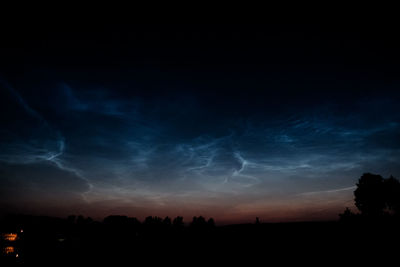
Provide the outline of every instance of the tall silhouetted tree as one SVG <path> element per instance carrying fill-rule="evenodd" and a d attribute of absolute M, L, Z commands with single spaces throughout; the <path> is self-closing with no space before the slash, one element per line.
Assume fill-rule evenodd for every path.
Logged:
<path fill-rule="evenodd" d="M 362 175 L 357 184 L 357 188 L 354 192 L 355 199 L 355 203 L 356 207 L 360 210 L 361 214 L 370 217 L 376 217 L 382 215 L 384 211 L 386 205 L 384 187 L 383 180 L 382 176 L 369 173 L 366 173 Z"/>

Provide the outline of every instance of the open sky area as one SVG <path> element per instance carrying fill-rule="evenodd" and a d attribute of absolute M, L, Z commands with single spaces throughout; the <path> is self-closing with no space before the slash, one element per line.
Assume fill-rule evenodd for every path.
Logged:
<path fill-rule="evenodd" d="M 193 216 L 213 217 L 217 223 L 253 222 L 256 216 L 265 222 L 337 219 L 346 206 L 353 208 L 353 192 L 358 179 L 365 171 L 400 178 L 399 48 L 400 44 L 391 25 L 370 23 L 292 23 L 274 22 L 263 24 L 156 24 L 123 22 L 78 24 L 71 21 L 57 23 L 42 22 L 34 23 L 3 24 L 0 48 L 0 202 L 2 213 L 15 212 L 59 216 L 79 214 L 99 219 L 111 214 L 121 214 L 141 218 L 150 215 L 175 217 L 180 214 L 188 220 Z"/>

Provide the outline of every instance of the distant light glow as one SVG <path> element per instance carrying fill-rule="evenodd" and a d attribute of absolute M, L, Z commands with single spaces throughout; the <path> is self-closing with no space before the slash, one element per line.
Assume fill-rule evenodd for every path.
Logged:
<path fill-rule="evenodd" d="M 16 241 L 18 236 L 16 233 L 4 233 L 3 235 L 3 239 L 7 241 Z"/>
<path fill-rule="evenodd" d="M 12 246 L 6 246 L 3 250 L 4 253 L 7 254 L 11 254 L 15 252 L 15 248 Z"/>

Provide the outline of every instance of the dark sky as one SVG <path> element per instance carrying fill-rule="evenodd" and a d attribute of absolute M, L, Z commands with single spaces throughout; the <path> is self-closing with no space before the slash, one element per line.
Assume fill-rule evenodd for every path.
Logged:
<path fill-rule="evenodd" d="M 399 51 L 400 45 L 395 24 L 371 21 L 314 23 L 274 22 L 266 24 L 139 24 L 130 22 L 100 23 L 79 23 L 71 19 L 61 22 L 10 21 L 2 24 L 0 60 L 0 203 L 2 210 L 61 216 L 80 214 L 100 218 L 110 214 L 124 214 L 141 218 L 148 215 L 169 216 L 183 215 L 188 218 L 195 215 L 211 216 L 221 222 L 253 221 L 257 215 L 264 221 L 281 221 L 334 219 L 347 206 L 353 207 L 354 184 L 364 171 L 400 177 Z"/>

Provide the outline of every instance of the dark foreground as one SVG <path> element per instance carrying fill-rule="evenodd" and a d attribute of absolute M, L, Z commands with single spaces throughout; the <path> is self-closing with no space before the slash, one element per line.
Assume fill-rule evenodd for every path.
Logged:
<path fill-rule="evenodd" d="M 251 224 L 214 227 L 209 226 L 199 227 L 179 227 L 160 225 L 142 225 L 94 223 L 78 225 L 55 219 L 45 218 L 39 219 L 35 218 L 25 225 L 5 223 L 1 225 L 3 234 L 11 230 L 19 235 L 15 242 L 2 238 L 0 266 L 25 265 L 23 266 L 44 265 L 58 266 L 89 265 L 110 263 L 116 266 L 155 265 L 189 266 L 196 264 L 208 265 L 213 264 L 238 264 L 246 266 L 255 265 L 275 265 L 275 263 L 316 264 L 323 266 L 334 264 L 353 264 L 398 261 L 400 242 L 400 228 L 397 222 L 358 222 L 354 223 L 332 222 L 291 223 L 273 224 Z"/>

